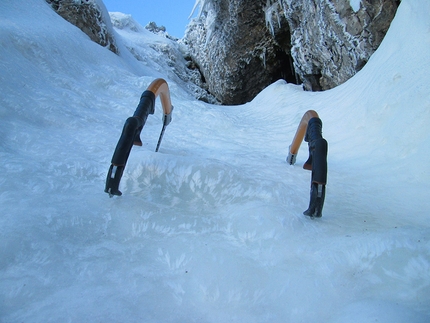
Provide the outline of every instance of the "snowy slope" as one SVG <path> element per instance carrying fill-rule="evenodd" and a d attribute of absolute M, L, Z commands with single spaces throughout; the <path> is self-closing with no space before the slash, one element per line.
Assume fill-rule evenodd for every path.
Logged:
<path fill-rule="evenodd" d="M 0 179 L 0 322 L 409 322 L 430 321 L 430 230 L 428 222 L 429 163 L 430 79 L 430 3 L 426 0 L 403 0 L 386 38 L 366 66 L 350 81 L 332 90 L 319 93 L 304 92 L 298 87 L 278 80 L 246 105 L 230 107 L 210 105 L 195 100 L 165 72 L 174 105 L 173 122 L 168 126 L 159 153 L 154 152 L 161 126 L 161 107 L 158 99 L 155 116 L 150 116 L 142 133 L 143 147 L 133 147 L 121 185 L 123 196 L 110 199 L 103 191 L 107 170 L 125 119 L 133 113 L 140 96 L 154 78 L 162 76 L 159 60 L 151 67 L 151 55 L 139 62 L 124 50 L 120 57 L 92 42 L 86 35 L 54 13 L 43 0 L 0 1 L 0 153 L 3 169 Z M 329 168 L 326 200 L 322 218 L 314 221 L 302 215 L 309 201 L 310 173 L 300 168 L 307 157 L 307 147 L 303 143 L 295 167 L 286 164 L 287 151 L 302 115 L 311 108 L 317 111 L 322 119 L 324 136 L 329 142 Z M 123 39 L 124 44 L 140 39 Z"/>

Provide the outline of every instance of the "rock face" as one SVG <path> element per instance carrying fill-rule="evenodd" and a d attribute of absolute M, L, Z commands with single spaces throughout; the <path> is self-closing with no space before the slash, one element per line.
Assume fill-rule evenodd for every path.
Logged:
<path fill-rule="evenodd" d="M 299 1 L 288 0 L 282 0 L 282 9 L 279 2 L 274 2 L 268 10 L 273 10 L 278 14 L 282 13 L 286 19 L 291 32 L 291 54 L 294 60 L 295 69 L 307 90 L 324 90 L 332 88 L 346 81 L 362 68 L 381 43 L 397 10 L 399 1 L 391 0 L 306 0 Z"/>
<path fill-rule="evenodd" d="M 222 104 L 241 104 L 252 100 L 259 91 L 280 77 L 292 83 L 302 83 L 305 89 L 314 91 L 330 89 L 346 81 L 362 68 L 381 42 L 394 16 L 399 4 L 398 0 L 224 0 L 200 0 L 200 16 L 194 19 L 189 25 L 183 40 L 188 46 L 193 59 L 199 67 L 206 80 L 210 91 Z"/>
<path fill-rule="evenodd" d="M 229 105 L 242 104 L 250 101 L 264 88 L 275 81 L 282 78 L 291 83 L 303 84 L 304 89 L 314 91 L 327 90 L 345 82 L 363 67 L 378 47 L 386 33 L 395 14 L 401 0 L 196 0 L 201 9 L 198 18 L 193 19 L 189 25 L 183 39 L 178 41 L 188 49 L 182 50 L 188 69 L 176 68 L 182 59 L 169 60 L 169 57 L 178 57 L 170 53 L 166 59 L 183 82 L 190 82 L 203 89 L 198 91 L 192 86 L 196 96 L 208 102 L 218 102 Z M 46 0 L 57 13 L 87 34 L 92 40 L 118 54 L 109 16 L 102 0 Z M 166 34 L 168 38 L 176 42 L 163 29 L 151 23 L 146 28 L 157 34 Z M 165 47 L 153 49 L 163 52 Z"/>
<path fill-rule="evenodd" d="M 131 15 L 115 12 L 110 12 L 110 19 L 117 36 L 117 41 L 121 44 L 144 66 L 151 65 L 151 69 L 157 70 L 167 78 L 176 82 L 176 84 L 185 89 L 197 99 L 213 104 L 220 104 L 212 95 L 207 92 L 207 85 L 202 81 L 202 76 L 199 70 L 193 63 L 186 46 L 182 44 L 181 40 L 171 36 L 167 33 L 166 28 L 162 26 L 157 26 L 155 22 L 150 22 L 144 28 L 133 19 Z"/>
<path fill-rule="evenodd" d="M 201 71 L 209 87 L 209 92 L 224 104 L 240 104 L 248 101 L 261 91 L 264 87 L 282 77 L 288 67 L 286 54 L 276 42 L 266 26 L 262 1 L 248 0 L 207 0 L 199 18 L 194 20 L 189 24 L 183 40 L 190 50 L 191 55 Z"/>
<path fill-rule="evenodd" d="M 130 15 L 115 13 L 109 14 L 101 0 L 45 0 L 56 12 L 66 20 L 79 28 L 95 42 L 117 54 L 118 50 L 117 41 L 125 46 L 136 59 L 146 65 L 148 52 L 155 65 L 151 67 L 164 73 L 183 87 L 198 99 L 213 104 L 221 103 L 208 92 L 208 87 L 199 69 L 192 60 L 187 47 L 178 39 L 169 35 L 164 26 L 157 26 L 155 22 L 151 22 L 144 28 L 134 21 Z M 161 38 L 156 40 L 144 36 L 144 29 L 157 35 Z M 127 34 L 133 38 L 135 42 L 126 42 Z M 114 30 L 119 34 L 120 39 L 115 41 Z M 126 34 L 126 39 L 121 39 L 121 34 Z"/>
<path fill-rule="evenodd" d="M 108 15 L 103 3 L 100 3 L 96 0 L 46 0 L 56 12 L 66 20 L 79 28 L 92 39 L 91 40 L 108 49 L 117 54 L 118 50 L 113 34 L 109 30 L 110 23 Z M 103 15 L 103 8 L 106 13 Z"/>

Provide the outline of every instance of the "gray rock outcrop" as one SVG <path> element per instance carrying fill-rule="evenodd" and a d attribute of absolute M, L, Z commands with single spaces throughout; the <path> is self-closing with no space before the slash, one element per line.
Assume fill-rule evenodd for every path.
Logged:
<path fill-rule="evenodd" d="M 163 74 L 163 77 L 173 80 L 180 86 L 185 89 L 197 99 L 213 104 L 220 104 L 207 90 L 207 87 L 198 68 L 193 62 L 189 54 L 188 49 L 180 40 L 168 34 L 165 27 L 159 26 L 154 22 L 150 22 L 144 27 L 135 21 L 131 15 L 115 12 L 110 12 L 110 20 L 118 38 L 118 43 L 122 44 L 143 66 L 150 65 L 152 69 L 156 70 Z M 156 37 L 149 36 L 152 32 Z"/>
<path fill-rule="evenodd" d="M 278 15 L 282 14 L 287 21 L 291 34 L 291 56 L 293 57 L 295 70 L 299 76 L 307 90 L 326 90 L 343 83 L 351 77 L 362 68 L 381 43 L 395 15 L 399 2 L 394 0 L 304 0 L 300 1 L 284 0 L 280 2 L 273 2 L 267 12 L 272 10 Z M 275 39 L 279 27 L 273 23 Z"/>
<path fill-rule="evenodd" d="M 381 42 L 394 16 L 399 4 L 399 0 L 217 0 L 201 0 L 200 15 L 189 24 L 183 40 L 190 49 L 191 56 L 199 67 L 206 80 L 210 92 L 223 104 L 240 104 L 250 101 L 265 87 L 277 79 L 282 78 L 294 83 L 302 83 L 305 89 L 314 91 L 330 89 L 346 81 L 362 68 Z"/>
<path fill-rule="evenodd" d="M 224 104 L 240 104 L 248 101 L 261 91 L 264 87 L 282 77 L 285 66 L 286 59 L 279 59 L 279 56 L 286 56 L 284 52 L 275 41 L 265 23 L 262 1 L 226 0 L 207 1 L 199 18 L 192 21 L 188 26 L 183 41 L 189 47 L 192 58 L 199 67 L 209 87 L 209 92 Z"/>
<path fill-rule="evenodd" d="M 108 49 L 117 54 L 118 52 L 118 48 L 115 42 L 114 34 L 109 30 L 110 23 L 109 16 L 106 9 L 103 4 L 98 3 L 98 1 L 84 0 L 45 0 L 56 12 L 66 20 L 80 29 L 89 36 L 91 40 Z"/>

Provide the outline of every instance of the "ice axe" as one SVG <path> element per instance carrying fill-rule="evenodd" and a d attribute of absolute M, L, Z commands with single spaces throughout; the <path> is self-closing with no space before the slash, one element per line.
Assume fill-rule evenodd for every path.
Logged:
<path fill-rule="evenodd" d="M 327 163 L 328 143 L 322 136 L 322 122 L 317 113 L 312 110 L 308 110 L 302 118 L 292 143 L 289 148 L 289 153 L 286 161 L 291 165 L 295 163 L 297 154 L 301 143 L 303 139 L 308 142 L 309 150 L 309 156 L 302 168 L 312 171 L 311 178 L 311 185 L 310 200 L 308 209 L 302 213 L 313 218 L 322 216 L 322 211 L 324 203 L 327 178 Z"/>
<path fill-rule="evenodd" d="M 106 180 L 105 192 L 111 197 L 115 195 L 120 196 L 123 194 L 119 189 L 119 185 L 130 153 L 133 145 L 142 146 L 140 135 L 149 114 L 154 114 L 156 96 L 160 95 L 163 111 L 163 127 L 157 144 L 156 151 L 158 151 L 166 126 L 171 122 L 173 106 L 171 104 L 170 94 L 168 86 L 165 80 L 160 78 L 153 81 L 142 94 L 138 105 L 132 117 L 128 118 L 125 123 L 120 137 L 114 152 Z"/>

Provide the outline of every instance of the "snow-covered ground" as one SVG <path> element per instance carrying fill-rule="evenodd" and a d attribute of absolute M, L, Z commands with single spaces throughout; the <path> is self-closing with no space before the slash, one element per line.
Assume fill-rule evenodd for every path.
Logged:
<path fill-rule="evenodd" d="M 167 128 L 159 153 L 154 152 L 161 127 L 161 104 L 157 98 L 156 113 L 150 116 L 142 133 L 143 147 L 133 147 L 120 188 L 124 196 L 111 198 L 104 192 L 105 178 L 125 119 L 133 114 L 141 94 L 155 77 L 164 77 L 159 62 L 151 68 L 151 52 L 139 62 L 123 48 L 120 57 L 90 41 L 86 35 L 57 15 L 43 0 L 1 0 L 0 5 L 0 205 L 0 322 L 259 322 L 395 322 L 421 323 L 430 322 L 430 229 L 429 225 L 430 107 L 430 2 L 426 0 L 403 0 L 388 33 L 377 52 L 355 77 L 333 90 L 317 93 L 303 92 L 300 87 L 279 80 L 260 93 L 252 102 L 239 106 L 215 106 L 198 101 L 165 71 L 174 106 L 173 121 Z M 303 143 L 295 166 L 286 164 L 287 151 L 302 115 L 311 108 L 322 118 L 324 135 L 329 143 L 327 194 L 322 219 L 312 220 L 301 213 L 308 207 L 310 173 L 300 168 L 307 157 L 307 145 Z M 144 29 L 142 37 L 151 37 Z"/>

